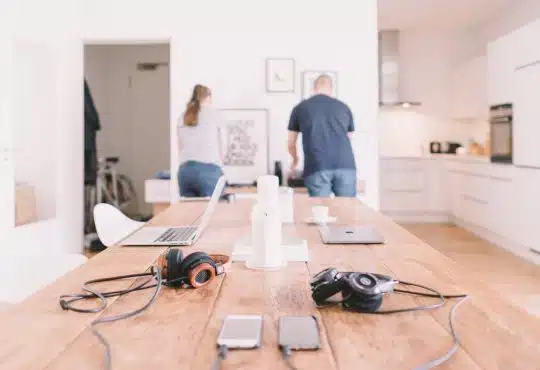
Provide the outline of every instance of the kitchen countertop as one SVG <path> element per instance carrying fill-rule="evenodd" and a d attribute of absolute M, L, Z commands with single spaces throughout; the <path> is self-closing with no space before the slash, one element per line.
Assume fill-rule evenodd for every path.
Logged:
<path fill-rule="evenodd" d="M 486 156 L 464 155 L 442 154 L 428 154 L 424 155 L 381 155 L 379 159 L 411 159 L 426 160 L 439 159 L 452 160 L 474 162 L 487 163 L 491 163 L 490 157 Z M 494 164 L 503 164 L 501 163 L 492 163 Z"/>

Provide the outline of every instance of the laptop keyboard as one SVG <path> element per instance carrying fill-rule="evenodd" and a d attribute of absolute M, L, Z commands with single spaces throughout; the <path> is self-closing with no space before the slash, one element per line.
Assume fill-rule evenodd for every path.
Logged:
<path fill-rule="evenodd" d="M 197 229 L 197 227 L 183 227 L 181 228 L 170 228 L 154 241 L 156 242 L 187 241 Z"/>

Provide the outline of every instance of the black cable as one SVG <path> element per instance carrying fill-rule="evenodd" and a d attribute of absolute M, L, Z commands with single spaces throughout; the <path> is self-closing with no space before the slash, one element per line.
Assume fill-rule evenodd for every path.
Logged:
<path fill-rule="evenodd" d="M 397 289 L 392 290 L 395 292 L 408 294 L 421 296 L 426 297 L 438 298 L 441 297 L 437 294 L 432 294 L 420 292 Z M 442 294 L 443 298 L 448 299 L 459 298 L 463 298 L 467 296 L 468 295 L 463 294 L 459 294 L 453 295 Z"/>
<path fill-rule="evenodd" d="M 439 298 L 439 302 L 435 304 L 420 306 L 405 308 L 401 309 L 389 310 L 376 311 L 372 313 L 379 314 L 390 314 L 406 312 L 410 312 L 426 310 L 435 309 L 441 307 L 445 304 L 445 296 L 436 290 L 423 285 L 403 281 L 399 281 L 399 284 L 416 287 L 429 291 L 434 293 L 428 296 Z M 411 292 L 406 290 L 394 290 L 403 294 L 424 295 L 428 293 L 415 292 Z"/>
<path fill-rule="evenodd" d="M 65 310 L 69 310 L 82 313 L 98 313 L 104 310 L 107 305 L 107 298 L 119 296 L 136 291 L 147 289 L 154 287 L 156 287 L 156 284 L 152 285 L 146 285 L 154 279 L 151 272 L 147 273 L 125 275 L 110 277 L 111 278 L 96 279 L 88 281 L 83 284 L 82 289 L 88 293 L 79 294 L 61 295 L 60 298 L 60 306 Z M 88 285 L 93 285 L 98 283 L 114 281 L 138 277 L 142 277 L 144 276 L 151 276 L 150 278 L 132 288 L 121 290 L 101 292 L 97 292 L 91 289 Z M 99 299 L 100 303 L 99 307 L 87 309 L 79 308 L 73 306 L 74 303 L 85 299 Z"/>
<path fill-rule="evenodd" d="M 106 339 L 94 326 L 98 324 L 117 321 L 134 316 L 144 311 L 156 300 L 162 285 L 166 285 L 162 281 L 162 277 L 160 268 L 156 266 L 152 266 L 149 273 L 136 274 L 126 275 L 88 281 L 81 288 L 89 294 L 84 294 L 62 295 L 60 298 L 60 306 L 65 310 L 70 310 L 83 313 L 97 313 L 103 311 L 107 306 L 107 302 L 106 298 L 110 297 L 119 296 L 135 291 L 147 289 L 154 287 L 156 288 L 153 294 L 147 303 L 138 309 L 122 314 L 97 318 L 90 323 L 90 329 L 104 347 L 106 352 L 106 369 L 111 370 L 111 350 L 110 345 Z M 151 277 L 133 288 L 107 292 L 99 292 L 92 289 L 89 285 L 99 283 L 143 276 L 151 276 Z M 95 308 L 84 309 L 73 307 L 72 303 L 82 300 L 92 298 L 96 298 L 100 300 L 100 306 Z M 157 283 L 152 285 L 146 286 L 150 281 L 156 279 Z M 72 298 L 67 301 L 66 298 Z"/>
<path fill-rule="evenodd" d="M 398 292 L 404 294 L 420 295 L 439 298 L 439 302 L 434 304 L 419 306 L 409 307 L 398 309 L 388 310 L 362 311 L 362 313 L 371 314 L 377 314 L 379 315 L 390 314 L 419 311 L 435 309 L 441 307 L 445 304 L 445 296 L 436 290 L 423 285 L 401 281 L 400 280 L 399 284 L 421 288 L 434 293 L 435 294 L 430 294 L 426 293 L 403 290 L 394 289 L 394 292 Z M 342 303 L 353 298 L 354 293 L 351 291 L 348 295 L 344 297 L 342 301 L 337 303 Z M 350 311 L 355 311 L 355 307 L 343 307 Z"/>
<path fill-rule="evenodd" d="M 228 350 L 228 347 L 225 345 L 220 345 L 218 348 L 218 355 L 215 361 L 212 366 L 212 370 L 218 370 L 221 368 L 221 364 L 224 359 L 226 358 Z"/>
<path fill-rule="evenodd" d="M 292 352 L 290 347 L 286 345 L 281 347 L 281 351 L 284 359 L 287 365 L 290 370 L 297 370 L 297 369 L 292 361 Z"/>

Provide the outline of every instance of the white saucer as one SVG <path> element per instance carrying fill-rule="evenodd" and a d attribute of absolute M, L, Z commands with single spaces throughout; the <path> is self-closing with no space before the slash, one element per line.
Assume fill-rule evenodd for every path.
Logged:
<path fill-rule="evenodd" d="M 309 224 L 325 224 L 332 223 L 336 222 L 337 218 L 335 217 L 330 216 L 325 220 L 316 220 L 312 217 L 310 216 L 305 219 L 305 222 Z"/>

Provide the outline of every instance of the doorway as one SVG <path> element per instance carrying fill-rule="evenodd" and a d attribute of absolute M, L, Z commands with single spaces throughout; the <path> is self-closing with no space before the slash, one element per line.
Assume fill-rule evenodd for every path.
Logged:
<path fill-rule="evenodd" d="M 94 204 L 102 202 L 109 203 L 118 208 L 129 217 L 138 220 L 147 220 L 152 214 L 151 205 L 145 202 L 145 180 L 155 178 L 157 173 L 170 170 L 170 72 L 169 68 L 170 54 L 170 43 L 124 44 L 101 44 L 91 43 L 84 46 L 85 108 L 85 234 L 93 233 L 92 209 Z"/>

